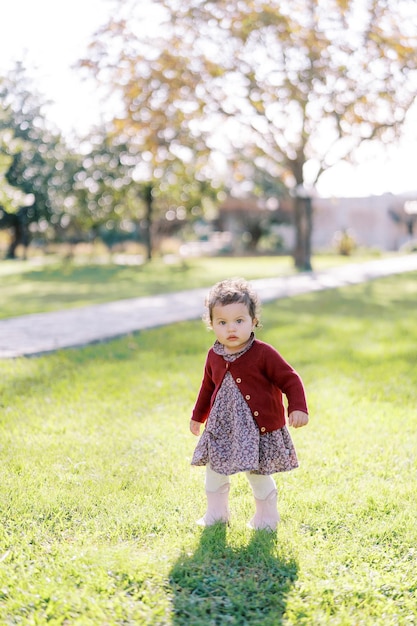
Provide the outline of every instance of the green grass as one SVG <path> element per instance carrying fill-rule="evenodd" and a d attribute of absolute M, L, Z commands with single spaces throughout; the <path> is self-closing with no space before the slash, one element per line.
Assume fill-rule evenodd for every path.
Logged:
<path fill-rule="evenodd" d="M 302 374 L 308 393 L 311 421 L 308 427 L 292 432 L 302 466 L 296 471 L 277 476 L 282 520 L 277 535 L 251 532 L 246 526 L 254 505 L 244 476 L 234 476 L 231 491 L 232 525 L 202 529 L 193 523 L 204 512 L 203 469 L 188 466 L 196 441 L 188 431 L 189 416 L 200 383 L 205 352 L 213 339 L 201 322 L 183 323 L 135 334 L 120 340 L 38 358 L 0 361 L 0 623 L 7 625 L 136 625 L 209 626 L 213 625 L 300 626 L 395 626 L 417 624 L 417 484 L 415 443 L 417 434 L 417 326 L 415 322 L 417 272 L 356 286 L 302 296 L 265 305 L 259 338 L 274 344 Z"/>
<path fill-rule="evenodd" d="M 35 259 L 30 261 L 0 261 L 0 272 L 1 296 L 0 303 L 0 319 L 33 313 L 63 309 L 127 298 L 132 298 L 208 286 L 226 277 L 243 275 L 249 280 L 259 278 L 290 274 L 294 272 L 292 259 L 288 257 L 262 257 L 234 258 L 224 257 L 191 259 L 186 262 L 165 263 L 162 259 L 155 259 L 150 263 L 137 266 L 98 263 L 94 263 L 78 257 L 74 261 L 45 258 L 40 257 L 40 261 Z M 342 257 L 334 255 L 315 256 L 314 266 L 317 270 L 351 261 L 348 257 Z M 366 259 L 363 255 L 354 260 Z"/>

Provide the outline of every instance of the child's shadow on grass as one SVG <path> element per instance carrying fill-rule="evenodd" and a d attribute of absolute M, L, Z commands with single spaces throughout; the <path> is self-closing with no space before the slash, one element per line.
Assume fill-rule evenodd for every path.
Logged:
<path fill-rule="evenodd" d="M 280 626 L 286 607 L 286 597 L 297 576 L 297 566 L 294 560 L 279 556 L 279 540 L 275 534 L 264 531 L 254 532 L 248 544 L 242 547 L 231 546 L 226 543 L 227 527 L 221 523 L 203 530 L 199 546 L 194 554 L 182 554 L 171 570 L 170 581 L 173 594 L 173 624 L 177 626 L 200 626 L 229 624 L 238 625 L 251 624 Z"/>

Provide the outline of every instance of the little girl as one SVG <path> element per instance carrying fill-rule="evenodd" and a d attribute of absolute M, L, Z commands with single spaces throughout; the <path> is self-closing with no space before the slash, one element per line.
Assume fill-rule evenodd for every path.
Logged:
<path fill-rule="evenodd" d="M 283 393 L 288 400 L 288 423 L 296 428 L 308 424 L 308 413 L 303 384 L 298 374 L 273 347 L 254 338 L 254 329 L 259 326 L 259 300 L 249 284 L 244 279 L 230 279 L 218 283 L 210 290 L 206 303 L 207 311 L 206 320 L 217 339 L 208 353 L 201 387 L 192 415 L 189 430 L 198 437 L 201 425 L 206 421 L 206 426 L 194 452 L 191 465 L 206 466 L 205 484 L 207 500 L 207 512 L 197 523 L 207 527 L 219 521 L 227 522 L 229 518 L 228 500 L 231 474 L 245 472 L 254 494 L 256 509 L 255 514 L 248 524 L 251 528 L 275 530 L 279 521 L 276 484 L 271 474 L 296 468 L 298 464 L 296 453 L 286 425 Z"/>

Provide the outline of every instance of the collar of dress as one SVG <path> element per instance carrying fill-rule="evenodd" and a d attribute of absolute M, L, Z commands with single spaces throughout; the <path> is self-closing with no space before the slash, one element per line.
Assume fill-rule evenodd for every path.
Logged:
<path fill-rule="evenodd" d="M 252 346 L 255 339 L 254 333 L 252 332 L 248 341 L 244 348 L 240 351 L 236 353 L 230 354 L 225 353 L 225 346 L 216 340 L 213 346 L 213 351 L 217 354 L 223 357 L 225 360 L 230 362 L 235 360 L 241 356 L 249 350 Z"/>

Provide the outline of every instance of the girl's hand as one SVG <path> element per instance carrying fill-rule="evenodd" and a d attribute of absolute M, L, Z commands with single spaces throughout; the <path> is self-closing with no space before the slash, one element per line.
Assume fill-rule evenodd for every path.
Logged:
<path fill-rule="evenodd" d="M 289 425 L 295 428 L 298 428 L 307 425 L 309 420 L 308 414 L 304 412 L 299 410 L 295 410 L 289 414 L 288 419 Z"/>
<path fill-rule="evenodd" d="M 200 433 L 201 423 L 194 420 L 190 420 L 190 430 L 193 435 L 198 436 L 199 436 Z"/>

